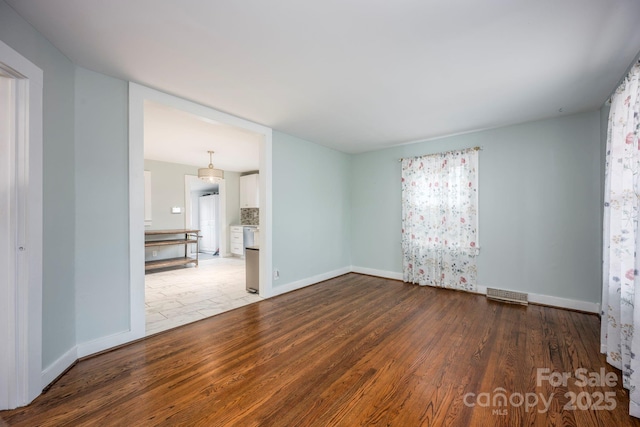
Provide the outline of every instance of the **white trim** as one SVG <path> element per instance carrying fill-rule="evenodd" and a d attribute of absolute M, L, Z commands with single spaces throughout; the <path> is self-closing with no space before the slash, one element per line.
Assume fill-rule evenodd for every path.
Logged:
<path fill-rule="evenodd" d="M 630 400 L 629 403 L 629 415 L 632 416 L 636 418 L 640 418 L 640 405 Z"/>
<path fill-rule="evenodd" d="M 41 393 L 42 357 L 42 307 L 43 197 L 42 193 L 43 181 L 43 74 L 42 70 L 4 43 L 0 41 L 0 62 L 8 73 L 15 77 L 16 103 L 16 138 L 15 143 L 16 153 L 16 184 L 19 189 L 17 199 L 19 218 L 17 239 L 11 249 L 11 259 L 16 261 L 16 280 L 9 283 L 9 294 L 15 295 L 15 312 L 0 327 L 12 332 L 1 336 L 14 337 L 8 347 L 16 351 L 13 366 L 3 365 L 0 370 L 9 367 L 15 374 L 11 381 L 6 382 L 9 394 L 0 401 L 0 410 L 26 405 Z M 17 247 L 25 247 L 24 251 L 18 251 Z"/>
<path fill-rule="evenodd" d="M 97 339 L 87 343 L 81 344 L 71 349 L 52 364 L 42 374 L 42 387 L 47 386 L 78 359 L 122 344 L 127 342 L 130 332 L 124 332 Z M 402 273 L 373 269 L 365 267 L 349 266 L 285 284 L 274 288 L 268 298 L 290 292 L 350 273 L 356 273 L 397 280 L 402 280 Z M 529 294 L 529 301 L 559 308 L 573 309 L 588 312 L 599 313 L 599 304 L 538 294 Z M 486 295 L 486 286 L 477 286 L 477 294 Z M 601 346 L 601 352 L 606 353 L 606 348 Z"/>
<path fill-rule="evenodd" d="M 144 101 L 148 100 L 170 106 L 174 108 L 263 135 L 263 141 L 259 144 L 260 156 L 260 223 L 261 227 L 260 240 L 260 295 L 266 297 L 272 293 L 272 217 L 271 194 L 272 160 L 272 129 L 222 112 L 209 107 L 164 93 L 138 84 L 129 82 L 129 197 L 130 261 L 130 320 L 130 335 L 123 335 L 128 341 L 143 337 L 145 332 L 144 293 L 144 222 L 143 197 L 144 141 L 143 137 L 144 119 Z"/>
<path fill-rule="evenodd" d="M 70 366 L 79 359 L 126 343 L 132 341 L 132 331 L 124 331 L 77 345 L 69 350 L 42 372 L 41 381 L 43 388 L 49 384 L 54 380 Z"/>
<path fill-rule="evenodd" d="M 130 342 L 132 335 L 132 331 L 124 331 L 83 343 L 77 345 L 77 358 L 81 358 Z M 143 338 L 144 336 L 135 339 Z"/>
<path fill-rule="evenodd" d="M 259 147 L 259 160 L 260 164 L 259 177 L 259 204 L 260 202 L 259 217 L 260 230 L 259 237 L 259 270 L 260 296 L 265 297 L 273 295 L 272 270 L 273 272 L 272 255 L 272 130 L 269 128 L 264 128 L 269 130 L 263 134 L 263 140 Z"/>
<path fill-rule="evenodd" d="M 219 256 L 224 257 L 227 251 L 228 245 L 228 235 L 227 214 L 226 210 L 227 206 L 227 201 L 226 203 L 227 196 L 226 181 L 224 178 L 219 184 L 219 209 L 218 213 L 219 217 L 218 223 L 219 245 Z"/>
<path fill-rule="evenodd" d="M 347 266 L 339 269 L 317 275 L 279 286 L 274 287 L 272 294 L 268 295 L 271 297 L 296 290 L 312 285 L 352 272 L 351 266 Z"/>
<path fill-rule="evenodd" d="M 598 314 L 600 313 L 600 304 L 586 301 L 563 298 L 559 297 L 533 293 L 528 293 L 524 291 L 517 291 L 520 292 L 524 292 L 528 294 L 528 301 L 532 303 L 540 304 L 560 308 L 576 310 Z M 476 293 L 486 295 L 486 287 L 482 286 L 477 286 L 477 290 Z"/>
<path fill-rule="evenodd" d="M 600 304 L 591 302 L 569 299 L 553 296 L 529 293 L 529 302 L 551 306 L 560 308 L 564 308 L 582 311 L 596 314 L 600 314 Z"/>
<path fill-rule="evenodd" d="M 403 273 L 373 269 L 364 267 L 352 266 L 351 268 L 351 272 L 369 275 L 379 277 L 397 280 L 403 280 Z"/>
<path fill-rule="evenodd" d="M 130 271 L 129 285 L 130 291 L 130 336 L 124 337 L 128 342 L 145 336 L 145 327 L 144 264 L 145 260 L 144 237 L 144 197 L 140 196 L 144 194 L 144 147 L 143 143 L 144 127 L 144 98 L 129 83 L 129 249 Z"/>
<path fill-rule="evenodd" d="M 2 107 L 0 122 L 0 154 L 0 221 L 0 342 L 5 343 L 4 351 L 0 351 L 0 378 L 6 379 L 0 382 L 0 409 L 11 407 L 15 406 L 17 390 L 16 377 L 17 355 L 19 346 L 16 332 L 17 314 L 16 293 L 19 286 L 16 285 L 16 250 L 15 246 L 17 223 L 19 219 L 17 213 L 15 171 L 17 165 L 16 158 L 16 138 L 15 125 L 16 99 L 15 80 L 13 76 L 5 77 L 5 72 L 0 68 L 2 76 L 2 90 L 0 94 L 0 100 Z"/>
<path fill-rule="evenodd" d="M 529 302 L 560 308 L 576 310 L 599 314 L 600 312 L 600 304 L 586 301 L 570 299 L 553 296 L 532 293 L 528 293 L 528 298 Z M 378 270 L 365 267 L 351 266 L 351 272 L 370 275 L 378 277 L 400 280 L 403 280 L 402 273 L 397 272 Z M 476 294 L 486 295 L 486 286 L 476 286 Z"/>
<path fill-rule="evenodd" d="M 74 363 L 78 360 L 77 349 L 75 345 L 50 365 L 42 371 L 41 387 L 44 388 L 50 384 L 70 367 Z"/>

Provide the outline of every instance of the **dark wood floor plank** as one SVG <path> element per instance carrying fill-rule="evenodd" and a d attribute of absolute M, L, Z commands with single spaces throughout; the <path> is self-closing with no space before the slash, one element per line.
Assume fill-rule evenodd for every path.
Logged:
<path fill-rule="evenodd" d="M 599 351 L 599 319 L 592 315 L 533 305 L 522 307 L 495 302 L 478 295 L 410 285 L 396 281 L 355 274 L 350 274 L 172 330 L 99 356 L 79 362 L 43 395 L 26 407 L 0 413 L 0 424 L 23 426 L 95 425 L 318 426 L 338 425 L 531 426 L 640 426 L 640 421 L 628 416 L 628 395 L 622 387 L 620 373 L 608 365 Z M 589 372 L 614 372 L 621 381 L 613 387 L 579 387 L 573 377 L 564 385 L 537 384 L 537 368 L 547 368 L 552 372 L 572 372 L 582 367 Z M 549 411 L 521 406 L 497 407 L 468 406 L 464 398 L 467 393 L 494 395 L 501 388 L 507 395 L 533 393 L 552 398 Z M 616 408 L 612 410 L 566 410 L 567 392 L 592 396 L 599 392 L 614 392 Z"/>

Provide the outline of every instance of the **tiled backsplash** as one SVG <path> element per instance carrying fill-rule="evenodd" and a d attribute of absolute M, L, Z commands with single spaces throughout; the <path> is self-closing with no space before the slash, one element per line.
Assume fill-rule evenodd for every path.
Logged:
<path fill-rule="evenodd" d="M 259 225 L 259 208 L 241 208 L 241 225 Z"/>

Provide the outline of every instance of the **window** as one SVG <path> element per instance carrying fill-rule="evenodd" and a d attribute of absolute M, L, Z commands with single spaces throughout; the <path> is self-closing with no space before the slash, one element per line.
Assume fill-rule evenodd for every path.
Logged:
<path fill-rule="evenodd" d="M 475 259 L 478 247 L 477 214 L 477 170 L 478 148 L 441 153 L 402 160 L 402 226 L 403 276 L 405 282 L 475 291 L 477 271 Z"/>

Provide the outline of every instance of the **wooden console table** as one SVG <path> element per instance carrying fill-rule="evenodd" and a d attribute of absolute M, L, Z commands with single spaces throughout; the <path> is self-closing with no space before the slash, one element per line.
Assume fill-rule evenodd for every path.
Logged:
<path fill-rule="evenodd" d="M 145 231 L 145 247 L 158 247 L 165 246 L 184 245 L 185 251 L 184 257 L 172 258 L 149 261 L 145 261 L 145 271 L 147 270 L 177 266 L 185 265 L 193 263 L 197 268 L 198 264 L 198 246 L 199 230 L 189 229 L 175 229 L 171 230 L 151 230 Z M 188 253 L 188 247 L 191 243 L 196 245 L 195 257 L 190 257 Z M 160 238 L 156 241 L 154 238 L 148 239 L 149 236 L 156 236 Z"/>

